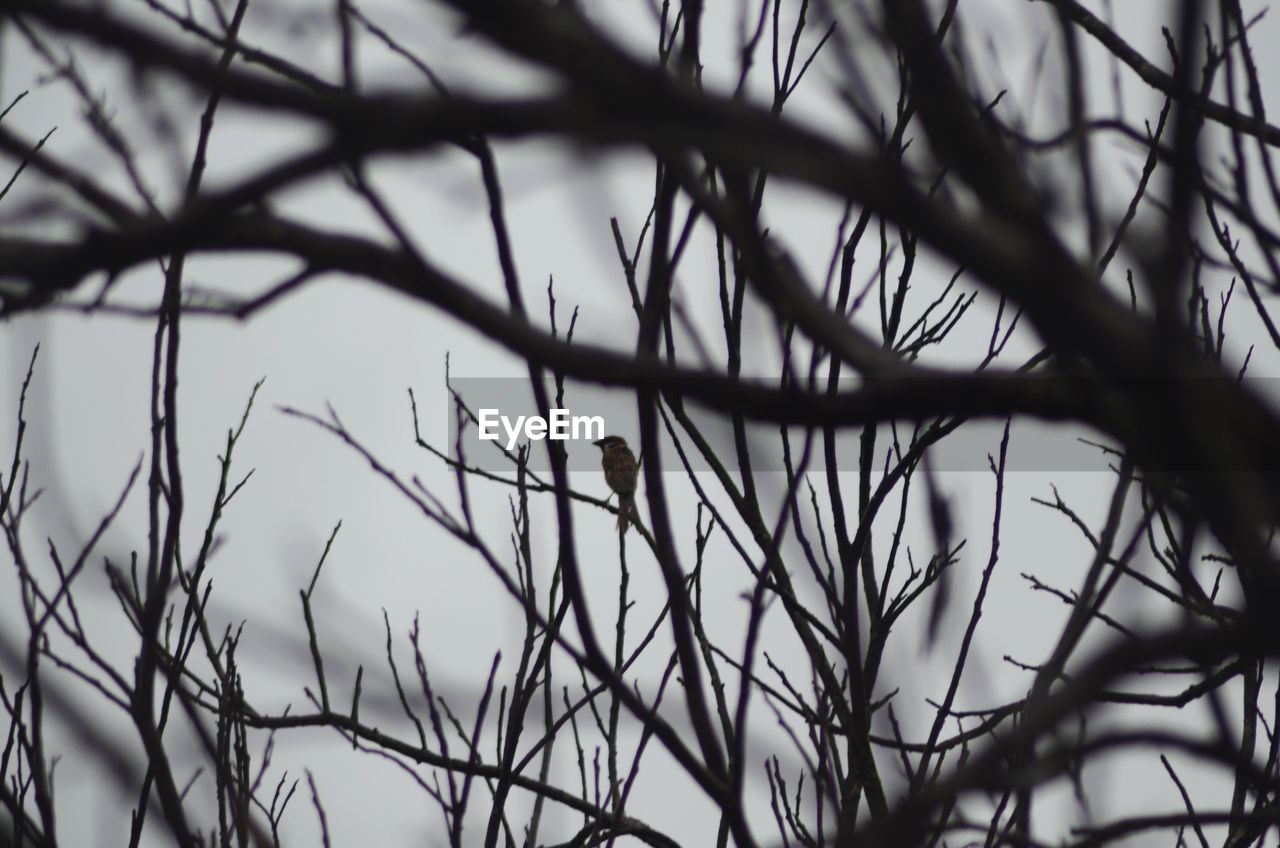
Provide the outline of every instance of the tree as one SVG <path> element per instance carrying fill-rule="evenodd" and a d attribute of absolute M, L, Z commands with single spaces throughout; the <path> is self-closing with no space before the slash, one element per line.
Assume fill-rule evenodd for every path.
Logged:
<path fill-rule="evenodd" d="M 5 0 L 5 35 L 76 98 L 102 158 L 85 162 L 16 129 L 17 100 L 0 117 L 0 149 L 14 166 L 0 246 L 0 312 L 124 314 L 154 325 L 147 452 L 114 504 L 84 538 L 31 539 L 44 479 L 28 457 L 28 390 L 42 375 L 35 355 L 24 375 L 0 507 L 21 634 L 3 629 L 0 700 L 10 721 L 0 764 L 3 844 L 55 845 L 75 830 L 54 776 L 92 762 L 133 800 L 129 842 L 279 844 L 301 828 L 297 778 L 272 761 L 277 738 L 301 736 L 380 760 L 436 803 L 433 841 L 461 844 L 690 844 L 690 825 L 668 809 L 631 802 L 638 786 L 694 787 L 722 845 L 1117 844 L 1134 837 L 1258 844 L 1277 826 L 1278 696 L 1264 697 L 1277 648 L 1280 419 L 1247 367 L 1280 344 L 1267 298 L 1280 286 L 1280 184 L 1272 158 L 1280 133 L 1266 118 L 1264 12 L 1185 0 L 1131 27 L 1143 39 L 1164 32 L 1161 57 L 1131 47 L 1112 7 L 1069 0 L 992 4 L 1036 55 L 1021 83 L 1001 80 L 1014 44 L 981 43 L 1001 23 L 952 1 L 668 3 L 624 11 L 567 1 L 479 0 L 379 6 L 339 0 L 326 10 L 250 0 L 190 4 Z M 460 697 L 433 684 L 421 623 L 387 620 L 379 672 L 334 661 L 342 624 L 313 610 L 337 527 L 299 595 L 309 666 L 292 681 L 295 705 L 276 708 L 246 683 L 241 662 L 268 649 L 253 625 L 217 610 L 253 587 L 212 588 L 221 531 L 252 482 L 233 464 L 258 388 L 222 446 L 212 509 L 197 518 L 179 431 L 183 335 L 208 316 L 254 322 L 330 277 L 396 292 L 521 358 L 541 417 L 590 385 L 626 390 L 635 405 L 642 524 L 621 537 L 582 526 L 616 509 L 598 473 L 571 475 L 569 454 L 555 440 L 485 453 L 431 441 L 417 416 L 447 411 L 473 433 L 478 412 L 459 382 L 448 404 L 410 395 L 414 437 L 456 489 L 446 494 L 382 458 L 337 412 L 284 411 L 332 436 L 495 580 L 520 631 L 515 651 L 476 672 Z M 643 225 L 596 219 L 584 240 L 614 251 L 634 322 L 625 331 L 565 317 L 521 263 L 503 173 L 536 141 L 582 157 L 582 167 L 624 171 L 644 157 L 653 193 L 624 199 Z M 429 223 L 406 214 L 394 168 L 445 152 L 464 157 L 479 182 L 491 231 L 493 270 L 461 273 Z M 1037 524 L 1010 527 L 1012 457 L 1030 421 L 1094 440 L 1110 492 L 1081 507 L 1036 476 Z M 265 254 L 290 270 L 252 293 L 198 285 L 189 270 L 204 258 Z M 982 509 L 947 492 L 950 444 L 989 470 Z M 291 191 L 343 189 L 367 217 L 333 220 L 290 206 Z M 251 122 L 292 142 L 284 156 L 219 147 L 219 128 Z M 86 572 L 106 574 L 120 612 L 113 629 L 79 613 Z M 1024 652 L 1003 597 L 1023 585 L 1021 604 L 1055 603 Z M 1158 759 L 1169 782 L 1108 798 L 1105 780 Z M 123 559 L 99 547 L 133 503 L 146 539 Z M 984 700 L 980 676 L 1003 658 L 1022 695 Z M 306 770 L 316 826 L 328 845 L 341 777 L 326 798 Z M 605 548 L 616 611 L 591 600 Z M 1011 535 L 1032 543 L 1038 567 L 1004 563 Z M 1077 530 L 1085 552 L 1048 542 L 1052 521 Z M 165 149 L 183 161 L 182 180 L 158 190 Z M 498 508 L 509 526 L 496 534 L 482 516 Z M 151 123 L 117 119 L 123 100 Z M 995 440 L 962 442 L 994 421 Z"/>

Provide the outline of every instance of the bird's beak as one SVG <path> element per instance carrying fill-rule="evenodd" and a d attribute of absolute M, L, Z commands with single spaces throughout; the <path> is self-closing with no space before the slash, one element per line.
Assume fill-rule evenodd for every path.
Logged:
<path fill-rule="evenodd" d="M 598 447 L 602 447 L 604 442 L 604 438 L 600 440 L 593 441 L 593 445 L 594 445 Z"/>

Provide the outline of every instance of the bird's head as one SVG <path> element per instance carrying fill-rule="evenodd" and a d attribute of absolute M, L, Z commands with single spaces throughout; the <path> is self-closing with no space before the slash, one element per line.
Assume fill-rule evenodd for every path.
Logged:
<path fill-rule="evenodd" d="M 621 437 L 615 435 L 611 435 L 595 441 L 592 443 L 604 451 L 617 447 L 627 448 L 627 442 Z"/>

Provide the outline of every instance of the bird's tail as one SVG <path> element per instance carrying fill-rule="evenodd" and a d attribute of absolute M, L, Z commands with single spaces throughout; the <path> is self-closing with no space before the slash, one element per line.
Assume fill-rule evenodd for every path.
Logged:
<path fill-rule="evenodd" d="M 619 535 L 623 535 L 631 525 L 639 525 L 639 517 L 635 502 L 633 495 L 619 495 L 618 523 L 617 523 Z"/>

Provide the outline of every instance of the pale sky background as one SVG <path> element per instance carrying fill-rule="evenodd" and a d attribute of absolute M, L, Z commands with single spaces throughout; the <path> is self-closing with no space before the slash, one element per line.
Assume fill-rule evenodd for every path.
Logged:
<path fill-rule="evenodd" d="M 361 282 L 328 277 L 245 322 L 197 317 L 183 322 L 179 406 L 187 505 L 185 551 L 194 552 L 217 479 L 217 460 L 256 380 L 266 378 L 236 456 L 236 469 L 256 472 L 224 517 L 209 614 L 217 627 L 245 625 L 240 656 L 247 694 L 260 708 L 308 710 L 302 688 L 314 685 L 298 598 L 336 521 L 343 522 L 314 599 L 333 697 L 348 704 L 357 666 L 366 668 L 362 716 L 390 728 L 407 726 L 393 700 L 384 658 L 383 610 L 391 623 L 402 674 L 413 666 L 403 637 L 418 614 L 433 681 L 467 723 L 495 650 L 504 652 L 499 679 L 513 671 L 523 627 L 519 611 L 480 560 L 451 541 L 331 436 L 278 410 L 284 404 L 320 414 L 331 403 L 353 434 L 406 479 L 416 475 L 449 505 L 457 504 L 452 472 L 413 444 L 407 389 L 415 390 L 426 438 L 446 448 L 445 360 L 459 377 L 521 377 L 525 365 L 433 309 Z M 0 465 L 7 471 L 18 389 L 34 344 L 41 348 L 28 403 L 28 458 L 44 497 L 27 524 L 26 548 L 47 576 L 46 535 L 64 551 L 76 549 L 117 496 L 148 445 L 148 386 L 153 328 L 150 321 L 52 310 L 0 324 Z M 652 165 L 634 152 L 594 157 L 549 142 L 498 145 L 517 260 L 531 311 L 544 314 L 547 279 L 554 275 L 562 328 L 578 306 L 577 339 L 627 348 L 635 324 L 607 222 L 613 215 L 632 241 L 651 202 Z M 1052 496 L 1050 485 L 1095 524 L 1105 513 L 1112 477 L 1067 470 L 1009 475 L 1000 562 L 959 703 L 988 707 L 1024 695 L 1031 678 L 999 659 L 1040 662 L 1067 607 L 1027 588 L 1022 572 L 1075 589 L 1090 553 L 1072 526 L 1029 499 Z M 445 844 L 439 811 L 411 780 L 380 758 L 354 753 L 335 733 L 315 731 L 279 735 L 273 774 L 313 767 L 336 845 Z M 373 171 L 430 256 L 497 300 L 503 295 L 476 167 L 460 152 L 384 159 Z M 938 647 L 925 651 L 919 614 L 902 622 L 877 693 L 901 686 L 898 702 L 909 738 L 919 736 L 932 718 L 922 699 L 942 695 L 976 582 L 989 553 L 992 479 L 989 473 L 942 471 L 939 478 L 968 544 L 953 590 L 957 601 Z M 123 176 L 82 125 L 79 106 L 62 85 L 40 84 L 45 70 L 10 27 L 1 41 L 0 109 L 22 91 L 30 92 L 5 123 L 30 139 L 59 127 L 46 148 L 124 189 Z M 366 15 L 427 51 L 444 78 L 457 87 L 526 89 L 539 83 L 520 68 L 477 61 L 478 42 L 419 2 L 361 3 Z M 183 167 L 196 122 L 190 96 L 166 77 L 139 95 L 117 67 L 86 48 L 79 59 L 134 142 L 144 169 L 166 201 L 176 189 L 172 151 L 148 142 L 148 117 L 164 103 L 183 119 Z M 1027 73 L 1055 27 L 1048 6 L 1009 0 L 961 3 L 965 32 L 980 62 L 993 43 L 1004 76 L 1010 100 L 1025 105 Z M 103 648 L 126 667 L 135 645 L 102 575 L 103 555 L 122 565 L 146 546 L 145 472 L 79 587 L 81 609 Z M 654 745 L 628 811 L 691 846 L 713 843 L 717 821 L 701 794 Z M 297 150 L 310 139 L 291 124 L 227 105 L 218 116 L 207 184 L 213 186 Z M 68 752 L 57 773 L 59 804 L 88 814 L 63 819 L 67 844 L 123 845 L 132 798 L 115 794 L 63 738 Z M 244 28 L 253 38 L 331 77 L 338 61 L 326 3 L 322 25 L 305 23 L 311 3 L 258 1 Z M 840 209 L 779 183 L 770 189 L 770 226 L 814 279 L 822 279 Z M 610 642 L 618 589 L 612 515 L 577 505 L 578 547 L 597 628 Z M 1110 769 L 1090 769 L 1098 819 L 1175 798 L 1153 751 Z M 740 651 L 747 574 L 721 537 L 708 549 L 707 617 L 726 645 Z M 376 232 L 369 214 L 333 182 L 296 189 L 277 208 L 326 226 Z M 258 290 L 291 270 L 274 260 L 202 258 L 189 262 L 188 282 L 242 293 Z M 719 317 L 706 237 L 683 267 L 678 293 L 707 339 L 716 340 Z M 1162 0 L 1117 3 L 1118 30 L 1151 61 L 1167 66 L 1156 16 L 1173 7 Z M 1111 178 L 1103 191 L 1110 210 L 1123 209 L 1141 163 L 1133 149 L 1108 137 L 1095 146 Z M 832 132 L 851 124 L 832 107 L 831 68 L 816 67 L 792 112 Z M 661 579 L 650 555 L 630 545 L 636 636 L 661 606 Z M 472 491 L 478 519 L 498 554 L 510 551 L 507 490 L 476 483 Z M 624 37 L 648 45 L 653 27 L 644 3 L 601 0 L 589 8 Z M 362 85 L 418 86 L 421 82 L 405 64 L 368 42 L 360 52 Z M 687 479 L 667 474 L 683 567 L 692 568 L 694 499 Z M 555 529 L 551 500 L 535 501 L 535 557 L 544 585 L 553 564 Z M 1280 23 L 1268 15 L 1252 34 L 1265 85 L 1275 86 Z M 20 635 L 15 576 L 7 552 L 0 556 L 0 634 Z M 318 830 L 303 785 L 284 824 L 287 844 L 315 844 Z M 753 746 L 797 765 L 771 713 L 757 702 Z M 1137 125 L 1157 117 L 1159 104 L 1125 69 L 1125 117 Z M 1206 768 L 1181 773 L 1203 806 L 1221 806 L 1231 787 Z M 1099 111 L 1111 111 L 1110 63 L 1083 37 Z M 1033 125 L 1046 133 L 1061 126 L 1062 92 L 1050 87 L 1037 94 Z M 0 228 L 32 228 L 11 213 L 43 187 L 30 171 L 0 209 Z M 986 339 L 994 299 L 983 292 L 957 339 Z M 774 658 L 800 657 L 778 612 L 764 644 Z M 751 820 L 762 845 L 777 841 L 766 797 L 755 790 Z M 156 279 L 150 268 L 118 293 L 134 302 L 155 299 Z M 717 80 L 714 58 L 734 29 L 708 25 L 708 77 Z M 547 841 L 572 831 L 575 817 L 549 804 Z M 555 762 L 560 784 L 577 785 L 567 736 Z M 601 496 L 607 492 L 598 470 L 574 474 L 574 487 Z M 98 699 L 94 718 L 128 731 L 124 717 Z M 1258 351 L 1250 373 L 1273 374 L 1274 351 Z M 773 351 L 762 346 L 750 367 L 771 375 Z M 916 278 L 945 280 L 951 269 L 932 261 Z M 711 1 L 708 14 L 723 22 L 735 4 Z M 776 502 L 784 487 L 781 474 L 761 480 Z M 1176 718 L 1199 724 L 1207 715 L 1198 703 Z M 1058 783 L 1062 811 L 1073 811 L 1070 785 Z M 652 661 L 639 672 L 651 693 L 658 670 Z M 921 522 L 917 563 L 932 545 Z M 478 843 L 484 819 L 472 817 L 468 832 Z M 295 10 L 296 27 L 267 7 Z M 1042 802 L 1036 814 L 1051 823 L 1057 814 Z M 612 428 L 635 439 L 634 420 Z M 162 829 L 153 821 L 151 844 L 163 844 Z M 1120 592 L 1113 604 L 1147 603 Z M 212 796 L 207 773 L 196 787 Z M 1058 78 L 1053 50 L 1047 78 Z M 1262 7 L 1244 0 L 1246 17 Z"/>

